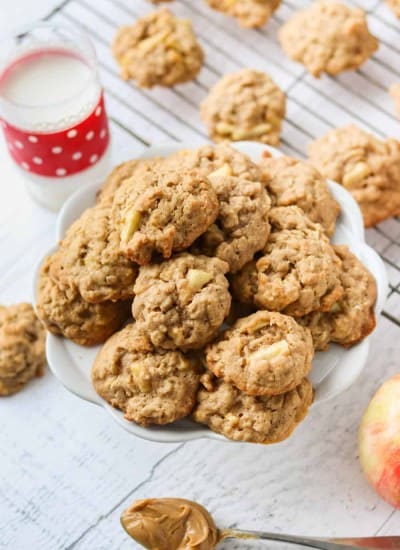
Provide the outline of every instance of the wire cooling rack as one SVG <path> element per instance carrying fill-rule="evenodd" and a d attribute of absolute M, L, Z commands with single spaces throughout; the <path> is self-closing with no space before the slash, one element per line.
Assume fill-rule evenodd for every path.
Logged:
<path fill-rule="evenodd" d="M 49 20 L 81 25 L 89 35 L 95 45 L 100 65 L 100 73 L 106 94 L 107 104 L 114 135 L 125 146 L 131 144 L 133 153 L 144 146 L 173 140 L 194 143 L 207 141 L 206 132 L 199 118 L 198 107 L 212 85 L 224 74 L 245 67 L 250 67 L 266 71 L 285 92 L 287 97 L 287 115 L 282 134 L 282 150 L 291 156 L 305 157 L 307 144 L 332 128 L 352 122 L 382 137 L 387 136 L 400 137 L 400 122 L 395 116 L 393 104 L 387 92 L 389 85 L 400 81 L 400 22 L 382 1 L 370 0 L 355 2 L 347 0 L 349 4 L 361 7 L 367 12 L 370 30 L 380 41 L 380 49 L 357 71 L 345 73 L 334 78 L 327 76 L 316 79 L 307 74 L 303 67 L 290 61 L 282 52 L 277 39 L 277 30 L 295 11 L 310 3 L 302 0 L 285 0 L 264 29 L 250 30 L 241 29 L 234 20 L 208 8 L 205 0 L 178 0 L 169 5 L 175 14 L 191 19 L 206 56 L 205 65 L 197 79 L 191 83 L 171 89 L 140 90 L 132 84 L 121 80 L 109 47 L 119 26 L 128 24 L 154 8 L 145 0 L 67 0 L 49 16 Z M 390 284 L 389 296 L 384 312 L 385 317 L 400 327 L 400 219 L 392 218 L 367 231 L 367 240 L 380 254 L 387 267 Z"/>

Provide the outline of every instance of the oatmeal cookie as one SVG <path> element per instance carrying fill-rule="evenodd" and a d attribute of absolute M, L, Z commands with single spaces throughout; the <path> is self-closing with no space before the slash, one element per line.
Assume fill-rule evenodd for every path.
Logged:
<path fill-rule="evenodd" d="M 390 95 L 394 101 L 396 112 L 399 118 L 400 118 L 400 83 L 391 86 L 389 90 Z M 400 1 L 399 3 L 399 18 L 400 16 Z"/>
<path fill-rule="evenodd" d="M 134 174 L 137 175 L 143 170 L 151 169 L 153 158 L 152 161 L 142 160 L 130 160 L 122 163 L 113 169 L 98 192 L 97 197 L 97 202 L 105 202 L 112 203 L 115 193 L 126 179 L 131 178 Z"/>
<path fill-rule="evenodd" d="M 132 26 L 121 27 L 118 31 L 113 44 L 113 53 L 121 69 L 121 75 L 125 80 L 134 79 L 138 85 L 144 88 L 150 88 L 156 85 L 168 87 L 194 79 L 202 67 L 204 56 L 203 51 L 196 38 L 190 20 L 177 18 L 166 8 L 161 8 L 134 22 Z"/>
<path fill-rule="evenodd" d="M 319 77 L 322 72 L 332 75 L 337 74 L 345 70 L 352 70 L 357 68 L 367 60 L 378 48 L 378 40 L 369 32 L 364 11 L 358 8 L 351 8 L 343 4 L 329 0 L 317 0 L 308 7 L 298 12 L 286 23 L 280 28 L 279 39 L 283 48 L 289 57 L 303 64 L 313 76 Z"/>
<path fill-rule="evenodd" d="M 111 206 L 107 201 L 86 210 L 69 228 L 64 238 L 60 243 L 59 250 L 55 255 L 51 264 L 51 276 L 57 280 L 60 287 L 64 291 L 76 289 L 84 300 L 93 303 L 98 303 L 109 300 L 114 301 L 125 300 L 133 297 L 133 287 L 137 273 L 137 266 L 120 254 L 120 239 L 119 232 L 112 228 L 110 221 Z"/>
<path fill-rule="evenodd" d="M 345 245 L 338 245 L 333 248 L 342 262 L 341 280 L 344 290 L 343 296 L 333 304 L 329 312 L 325 313 L 313 313 L 297 320 L 303 325 L 310 329 L 313 337 L 315 350 L 326 350 L 329 342 L 335 342 L 345 347 L 349 347 L 356 344 L 362 340 L 374 330 L 376 323 L 374 309 L 377 293 L 375 280 L 371 274 L 357 257 Z"/>
<path fill-rule="evenodd" d="M 139 330 L 136 324 L 130 324 L 110 338 L 99 352 L 92 369 L 92 379 L 94 387 L 98 394 L 114 407 L 124 411 L 126 419 L 144 426 L 152 424 L 168 424 L 189 415 L 196 401 L 196 394 L 199 384 L 200 368 L 195 359 L 187 357 L 179 351 L 156 350 L 146 335 Z"/>
<path fill-rule="evenodd" d="M 279 6 L 281 0 L 207 0 L 208 5 L 212 8 L 227 14 L 236 18 L 241 26 L 251 28 L 255 28 L 263 26 L 270 18 L 275 11 Z"/>
<path fill-rule="evenodd" d="M 163 164 L 157 169 L 141 174 L 140 178 L 132 178 L 125 181 L 115 194 L 112 212 L 113 224 L 120 236 L 120 253 L 141 265 L 150 263 L 154 254 L 159 253 L 166 259 L 171 257 L 172 253 L 181 251 L 189 247 L 217 218 L 219 207 L 217 197 L 211 183 L 196 170 L 182 170 L 179 166 L 174 169 L 163 169 Z"/>
<path fill-rule="evenodd" d="M 321 173 L 324 177 L 332 179 L 341 184 L 351 193 L 360 206 L 366 227 L 370 227 L 389 217 L 400 214 L 400 187 L 398 183 L 400 179 L 400 142 L 394 139 L 381 140 L 353 125 L 349 125 L 344 127 L 332 130 L 309 145 L 308 152 L 310 161 Z"/>
<path fill-rule="evenodd" d="M 213 379 L 206 373 L 202 378 L 202 387 L 197 395 L 198 403 L 192 416 L 196 422 L 208 425 L 210 429 L 221 434 L 230 439 L 249 442 L 267 444 L 277 443 L 289 437 L 298 424 L 304 419 L 313 400 L 313 391 L 311 383 L 305 379 L 294 389 L 286 393 L 274 396 L 252 396 L 244 394 L 234 386 L 221 380 Z"/>
<path fill-rule="evenodd" d="M 215 337 L 230 309 L 231 299 L 228 289 L 228 281 L 224 275 L 228 270 L 228 264 L 216 258 L 183 254 L 165 262 L 141 267 L 135 286 L 135 298 L 133 302 L 132 311 L 139 328 L 145 332 L 155 346 L 165 349 L 179 348 L 185 351 L 191 349 L 199 349 Z"/>
<path fill-rule="evenodd" d="M 400 18 L 400 0 L 386 0 L 387 5 L 389 6 L 397 17 Z"/>
<path fill-rule="evenodd" d="M 50 271 L 54 256 L 50 256 L 45 261 L 41 270 L 37 292 L 37 313 L 47 330 L 57 335 L 62 335 L 80 345 L 89 346 L 104 342 L 108 337 L 120 328 L 129 317 L 131 301 L 114 302 L 108 301 L 94 304 L 85 301 L 76 289 L 61 290 L 58 284 L 50 277 Z"/>
<path fill-rule="evenodd" d="M 340 209 L 338 204 L 331 194 L 326 181 L 317 170 L 307 163 L 290 157 L 282 157 L 274 158 L 266 155 L 260 163 L 264 182 L 274 205 L 279 206 L 288 206 L 295 205 L 302 209 L 311 220 L 322 225 L 327 235 L 330 236 L 334 233 L 336 220 L 339 214 Z"/>
<path fill-rule="evenodd" d="M 311 221 L 300 208 L 293 206 L 275 207 L 270 210 L 271 235 L 259 258 L 233 277 L 232 286 L 235 297 L 240 301 L 249 302 L 250 295 L 258 307 L 273 311 L 280 311 L 289 315 L 302 316 L 312 311 L 329 311 L 330 307 L 342 296 L 343 290 L 340 280 L 341 264 L 321 226 Z"/>
<path fill-rule="evenodd" d="M 285 117 L 286 105 L 285 95 L 269 76 L 259 71 L 248 69 L 244 69 L 234 73 L 225 75 L 211 90 L 206 98 L 202 103 L 200 109 L 200 114 L 212 140 L 218 142 L 225 140 L 235 141 L 246 140 L 251 140 L 274 145 L 279 145 L 282 121 Z"/>
<path fill-rule="evenodd" d="M 45 331 L 40 321 L 36 316 L 31 304 L 27 303 L 19 303 L 8 307 L 0 306 L 0 396 L 10 395 L 19 391 L 32 379 L 36 376 L 41 376 L 46 362 L 45 351 Z"/>
<path fill-rule="evenodd" d="M 291 317 L 274 312 L 258 311 L 250 316 L 240 319 L 214 342 L 209 345 L 206 350 L 206 365 L 217 377 L 222 378 L 225 382 L 233 384 L 242 391 L 250 395 L 277 395 L 294 389 L 310 371 L 314 353 L 312 340 L 310 332 L 302 327 Z"/>

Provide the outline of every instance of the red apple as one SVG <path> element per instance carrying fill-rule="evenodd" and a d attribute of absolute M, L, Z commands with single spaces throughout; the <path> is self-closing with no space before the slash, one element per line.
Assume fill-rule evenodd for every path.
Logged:
<path fill-rule="evenodd" d="M 359 432 L 359 447 L 361 466 L 368 480 L 380 496 L 396 508 L 400 508 L 400 374 L 386 381 L 376 393 L 372 399 L 362 419 Z"/>

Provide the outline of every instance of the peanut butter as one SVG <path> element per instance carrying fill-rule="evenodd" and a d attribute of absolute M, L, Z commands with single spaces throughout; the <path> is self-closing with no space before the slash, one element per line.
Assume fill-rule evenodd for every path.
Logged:
<path fill-rule="evenodd" d="M 121 523 L 129 535 L 146 548 L 150 550 L 213 550 L 218 542 L 218 532 L 213 520 L 207 510 L 197 503 L 181 498 L 140 499 L 127 508 L 121 516 Z"/>

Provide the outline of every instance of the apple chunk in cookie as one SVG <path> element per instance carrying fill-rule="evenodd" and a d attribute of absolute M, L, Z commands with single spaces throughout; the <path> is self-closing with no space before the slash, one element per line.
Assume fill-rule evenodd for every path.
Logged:
<path fill-rule="evenodd" d="M 308 329 L 301 327 L 293 318 L 276 312 L 258 311 L 250 316 L 240 319 L 214 342 L 209 345 L 206 350 L 206 365 L 216 376 L 220 377 L 226 382 L 231 383 L 247 394 L 254 395 L 275 395 L 286 392 L 296 387 L 309 372 L 314 353 L 311 335 Z"/>
<path fill-rule="evenodd" d="M 211 258 L 204 256 L 194 256 L 186 253 L 165 262 L 141 267 L 135 286 L 135 297 L 132 308 L 133 313 L 138 325 L 148 336 L 155 346 L 166 349 L 179 348 L 185 350 L 201 348 L 215 337 L 230 309 L 231 299 L 225 274 L 228 270 L 228 264 L 217 258 Z"/>

